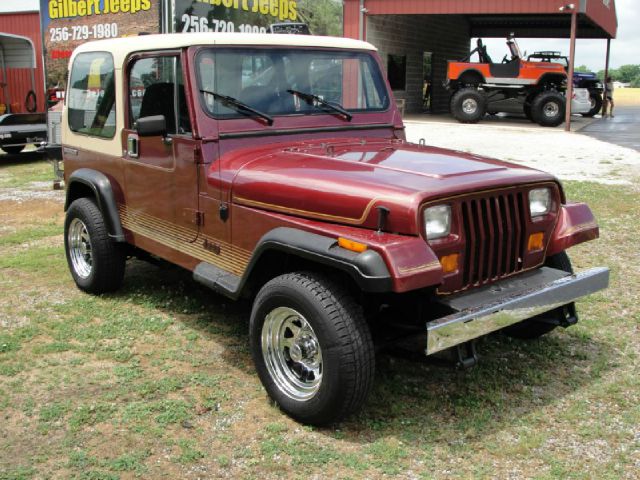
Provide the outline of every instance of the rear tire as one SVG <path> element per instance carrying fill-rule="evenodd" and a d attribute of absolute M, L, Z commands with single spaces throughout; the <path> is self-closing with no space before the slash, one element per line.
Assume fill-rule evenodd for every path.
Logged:
<path fill-rule="evenodd" d="M 599 113 L 602 108 L 603 100 L 602 95 L 597 92 L 590 92 L 590 98 L 592 107 L 590 111 L 582 114 L 585 117 L 592 117 Z"/>
<path fill-rule="evenodd" d="M 504 334 L 512 338 L 527 340 L 536 339 L 554 330 L 558 326 L 551 322 L 563 313 L 556 309 L 523 321 L 508 327 L 503 330 Z M 573 269 L 569 258 L 565 251 L 548 258 L 545 263 L 545 266 L 565 271 L 569 273 L 573 273 Z"/>
<path fill-rule="evenodd" d="M 5 153 L 13 155 L 16 155 L 20 153 L 24 150 L 25 146 L 23 145 L 20 145 L 16 146 L 2 146 L 0 147 Z"/>
<path fill-rule="evenodd" d="M 531 111 L 533 120 L 541 126 L 550 127 L 555 127 L 559 125 L 564 121 L 566 104 L 564 96 L 555 91 L 544 91 L 535 97 L 532 102 Z"/>
<path fill-rule="evenodd" d="M 284 412 L 300 422 L 316 425 L 325 425 L 335 422 L 360 409 L 367 397 L 373 383 L 375 358 L 371 335 L 360 308 L 345 289 L 323 275 L 311 272 L 296 272 L 282 275 L 271 280 L 262 287 L 253 304 L 250 323 L 250 335 L 252 355 L 259 376 L 268 394 Z"/>
<path fill-rule="evenodd" d="M 452 115 L 461 123 L 476 123 L 486 114 L 486 100 L 483 94 L 474 88 L 464 88 L 454 93 L 451 99 L 450 107 Z"/>
<path fill-rule="evenodd" d="M 27 95 L 25 99 L 25 109 L 30 113 L 35 113 L 37 110 L 37 100 L 36 93 L 32 90 L 30 90 Z"/>
<path fill-rule="evenodd" d="M 124 274 L 126 257 L 121 247 L 110 238 L 101 212 L 92 200 L 85 198 L 81 198 L 74 201 L 67 211 L 65 221 L 64 236 L 66 257 L 71 274 L 78 288 L 88 293 L 97 294 L 115 291 L 121 286 Z"/>

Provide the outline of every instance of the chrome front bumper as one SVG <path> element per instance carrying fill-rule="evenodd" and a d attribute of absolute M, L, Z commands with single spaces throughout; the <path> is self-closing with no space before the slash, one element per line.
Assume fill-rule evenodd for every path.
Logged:
<path fill-rule="evenodd" d="M 454 310 L 455 313 L 427 323 L 427 347 L 425 353 L 429 355 L 490 333 L 572 302 L 582 297 L 607 288 L 609 281 L 609 269 L 603 267 L 595 268 L 572 275 L 560 270 L 544 267 L 479 289 L 446 297 L 440 302 Z"/>

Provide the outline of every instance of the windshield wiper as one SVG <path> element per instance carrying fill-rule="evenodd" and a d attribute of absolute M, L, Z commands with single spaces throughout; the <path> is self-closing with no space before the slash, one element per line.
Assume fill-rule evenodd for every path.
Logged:
<path fill-rule="evenodd" d="M 323 99 L 319 96 L 312 94 L 295 90 L 290 89 L 286 91 L 291 94 L 299 97 L 304 100 L 308 104 L 320 108 L 322 108 L 318 106 L 321 105 L 327 108 L 344 116 L 347 121 L 352 121 L 352 115 L 340 105 L 328 102 Z"/>
<path fill-rule="evenodd" d="M 273 125 L 274 121 L 273 117 L 244 103 L 237 99 L 232 97 L 219 94 L 212 91 L 201 89 L 199 92 L 211 95 L 216 99 L 221 101 L 224 106 L 230 106 L 235 107 L 235 110 L 241 112 L 248 112 L 253 114 L 265 120 L 269 126 Z"/>

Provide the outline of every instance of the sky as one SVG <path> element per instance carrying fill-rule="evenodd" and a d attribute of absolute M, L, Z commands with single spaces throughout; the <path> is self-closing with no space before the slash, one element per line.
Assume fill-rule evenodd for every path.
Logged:
<path fill-rule="evenodd" d="M 616 68 L 626 64 L 640 64 L 640 0 L 615 0 L 618 19 L 618 35 L 611 45 L 611 67 Z M 578 40 L 576 47 L 576 66 L 585 65 L 594 71 L 603 70 L 605 65 L 606 45 L 606 40 Z M 518 39 L 521 50 L 530 53 L 543 50 L 556 50 L 568 55 L 569 49 L 569 39 Z M 39 0 L 0 0 L 0 13 L 4 12 L 26 10 L 39 10 Z M 492 58 L 500 58 L 508 51 L 503 39 L 488 39 L 484 41 Z"/>
<path fill-rule="evenodd" d="M 39 6 L 40 0 L 0 0 L 0 13 L 19 11 L 34 11 L 39 10 Z"/>
<path fill-rule="evenodd" d="M 617 38 L 611 42 L 611 52 L 610 67 L 615 68 L 628 64 L 640 64 L 640 0 L 615 0 L 618 22 L 618 29 Z M 576 43 L 576 66 L 585 65 L 595 72 L 605 69 L 606 49 L 606 40 L 602 39 L 594 40 L 586 39 L 582 40 L 578 39 Z M 530 54 L 536 51 L 543 51 L 548 50 L 559 51 L 568 56 L 570 44 L 568 39 L 519 39 L 518 43 L 522 51 Z M 483 41 L 493 59 L 501 59 L 507 51 L 507 47 L 505 41 L 501 39 L 487 39 Z"/>

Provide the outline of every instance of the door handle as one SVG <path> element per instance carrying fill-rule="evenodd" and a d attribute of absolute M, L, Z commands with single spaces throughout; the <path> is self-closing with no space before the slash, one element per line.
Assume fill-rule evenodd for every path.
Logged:
<path fill-rule="evenodd" d="M 138 135 L 130 134 L 127 139 L 127 153 L 129 157 L 134 158 L 139 158 L 139 140 Z"/>

